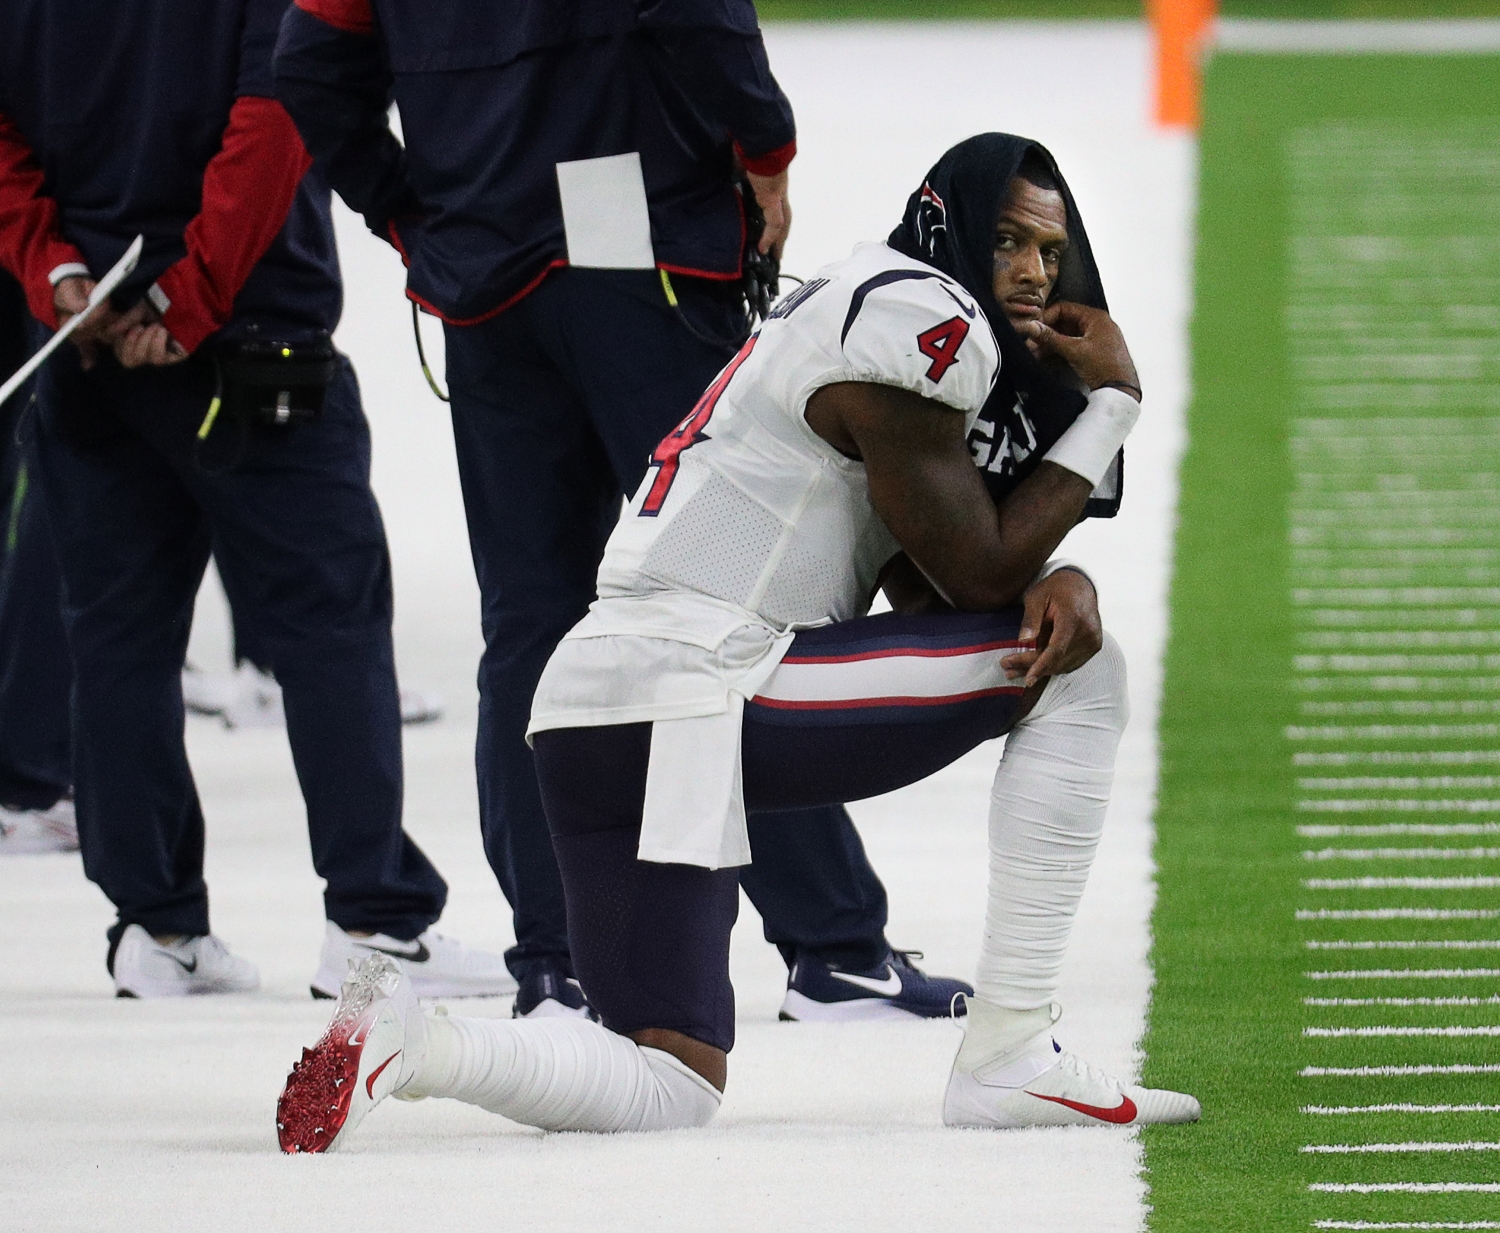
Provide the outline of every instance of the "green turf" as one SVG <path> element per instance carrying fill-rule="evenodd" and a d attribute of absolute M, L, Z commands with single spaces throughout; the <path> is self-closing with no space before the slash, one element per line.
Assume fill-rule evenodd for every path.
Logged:
<path fill-rule="evenodd" d="M 1145 11 L 1141 0 L 757 0 L 759 15 L 766 21 L 824 20 L 976 20 L 1140 19 Z M 1454 17 L 1500 17 L 1500 0 L 1224 0 L 1219 9 L 1225 17 L 1343 19 Z"/>
<path fill-rule="evenodd" d="M 1500 1103 L 1500 1075 L 1349 1079 L 1300 1078 L 1301 1067 L 1500 1061 L 1500 1038 L 1305 1039 L 1303 1027 L 1500 1024 L 1500 1006 L 1354 1009 L 1305 1007 L 1303 997 L 1500 994 L 1500 980 L 1307 980 L 1307 970 L 1436 966 L 1500 968 L 1500 952 L 1307 952 L 1308 940 L 1496 939 L 1500 920 L 1296 921 L 1297 909 L 1500 907 L 1497 890 L 1313 891 L 1302 880 L 1322 875 L 1500 875 L 1500 859 L 1310 864 L 1303 850 L 1354 845 L 1500 845 L 1500 838 L 1305 839 L 1294 828 L 1303 823 L 1385 823 L 1412 815 L 1299 813 L 1298 776 L 1437 774 L 1433 767 L 1294 768 L 1293 753 L 1380 751 L 1388 760 L 1462 748 L 1482 759 L 1497 751 L 1497 679 L 1440 666 L 1422 677 L 1338 676 L 1293 658 L 1330 647 L 1389 646 L 1415 628 L 1493 648 L 1478 670 L 1500 659 L 1500 611 L 1494 594 L 1463 592 L 1464 608 L 1427 593 L 1361 608 L 1372 593 L 1292 602 L 1296 586 L 1385 582 L 1456 585 L 1500 580 L 1500 222 L 1500 60 L 1487 58 L 1217 56 L 1206 78 L 1188 455 L 1184 459 L 1161 742 L 1162 773 L 1157 825 L 1160 896 L 1153 920 L 1156 982 L 1146 1044 L 1146 1082 L 1196 1092 L 1206 1109 L 1199 1126 L 1151 1128 L 1144 1133 L 1154 1231 L 1306 1230 L 1316 1221 L 1500 1221 L 1500 1194 L 1314 1194 L 1310 1182 L 1488 1182 L 1500 1177 L 1500 1153 L 1306 1156 L 1304 1144 L 1500 1140 L 1500 1114 L 1397 1114 L 1319 1117 L 1298 1112 L 1307 1103 Z M 1488 724 L 1459 739 L 1290 740 L 1288 726 L 1409 724 L 1424 715 L 1433 722 Z M 1451 433 L 1472 422 L 1476 434 L 1394 451 L 1376 417 L 1408 421 L 1414 414 L 1440 418 Z M 1472 798 L 1474 814 L 1417 814 L 1416 821 L 1493 823 L 1496 790 L 1384 790 L 1384 796 Z M 1361 268 L 1387 271 L 1380 294 L 1344 292 Z M 1325 511 L 1375 518 L 1365 529 L 1319 530 Z M 1431 174 L 1421 168 L 1442 163 L 1454 141 L 1456 167 Z M 1424 492 L 1466 488 L 1446 507 Z M 1319 171 L 1341 159 L 1342 188 Z M 1360 340 L 1385 330 L 1388 342 L 1372 350 Z M 1500 760 L 1474 773 L 1500 776 Z M 1451 235 L 1479 237 L 1456 250 Z"/>

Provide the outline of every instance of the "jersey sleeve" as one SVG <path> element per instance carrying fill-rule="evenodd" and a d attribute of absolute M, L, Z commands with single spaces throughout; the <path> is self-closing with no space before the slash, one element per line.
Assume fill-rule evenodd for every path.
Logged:
<path fill-rule="evenodd" d="M 970 295 L 946 279 L 908 270 L 890 270 L 869 279 L 854 291 L 843 326 L 841 342 L 848 380 L 898 386 L 966 412 L 976 412 L 988 398 L 999 369 L 999 353 L 988 322 Z"/>

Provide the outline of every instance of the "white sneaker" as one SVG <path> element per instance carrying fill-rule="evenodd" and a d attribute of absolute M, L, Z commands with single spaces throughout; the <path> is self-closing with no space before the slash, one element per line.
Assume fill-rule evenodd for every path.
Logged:
<path fill-rule="evenodd" d="M 212 676 L 191 667 L 185 667 L 182 679 L 185 706 L 194 713 L 221 716 L 228 728 L 284 727 L 285 719 L 282 689 L 273 676 L 247 661 L 241 663 L 232 677 Z M 435 695 L 416 690 L 401 689 L 399 696 L 400 718 L 404 725 L 433 722 L 443 717 L 444 703 Z"/>
<path fill-rule="evenodd" d="M 109 963 L 118 998 L 160 998 L 207 994 L 249 992 L 259 988 L 259 974 L 255 965 L 232 954 L 221 940 L 212 935 L 190 937 L 171 944 L 158 943 L 143 927 L 133 924 L 125 929 Z"/>
<path fill-rule="evenodd" d="M 400 715 L 403 726 L 434 722 L 442 718 L 444 707 L 442 699 L 436 695 L 416 690 L 401 689 L 399 695 Z"/>
<path fill-rule="evenodd" d="M 71 799 L 62 798 L 46 810 L 20 809 L 0 806 L 0 854 L 7 855 L 49 853 L 78 851 L 79 845 L 74 804 Z"/>
<path fill-rule="evenodd" d="M 500 955 L 467 947 L 461 942 L 430 930 L 410 941 L 401 941 L 381 933 L 365 938 L 351 936 L 331 921 L 327 923 L 319 968 L 310 985 L 313 998 L 333 998 L 352 965 L 358 965 L 375 953 L 400 958 L 418 997 L 443 998 L 508 995 L 516 991 L 516 983 Z"/>
<path fill-rule="evenodd" d="M 248 661 L 243 661 L 238 667 L 232 679 L 229 697 L 221 712 L 225 726 L 232 729 L 251 728 L 285 727 L 285 717 L 281 687 L 270 673 L 264 672 Z"/>
<path fill-rule="evenodd" d="M 322 1038 L 295 1063 L 277 1105 L 276 1122 L 280 1147 L 285 1153 L 324 1152 L 337 1149 L 377 1103 L 402 1089 L 415 1076 L 426 1053 L 426 1026 L 413 985 L 400 963 L 381 953 L 372 953 L 345 978 L 332 1019 Z"/>
<path fill-rule="evenodd" d="M 1188 1094 L 1124 1084 L 1061 1049 L 1052 1038 L 1051 1028 L 1061 1013 L 1057 1006 L 1022 1012 L 1003 1009 L 977 998 L 968 998 L 964 1038 L 954 1063 L 944 1099 L 944 1123 L 951 1126 L 1012 1128 L 1038 1126 L 1177 1123 L 1197 1121 L 1201 1114 L 1199 1102 Z"/>
<path fill-rule="evenodd" d="M 189 712 L 209 716 L 221 716 L 236 696 L 237 676 L 225 676 L 210 674 L 187 662 L 181 672 L 181 682 L 184 705 Z"/>

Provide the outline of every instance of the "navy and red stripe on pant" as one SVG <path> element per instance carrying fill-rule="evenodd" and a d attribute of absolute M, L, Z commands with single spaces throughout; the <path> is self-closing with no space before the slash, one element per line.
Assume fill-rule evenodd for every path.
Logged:
<path fill-rule="evenodd" d="M 801 632 L 773 676 L 744 708 L 742 763 L 745 806 L 751 812 L 802 809 L 866 798 L 918 782 L 984 741 L 1003 735 L 1022 717 L 1033 696 L 1005 677 L 999 661 L 1027 644 L 1019 640 L 1020 607 L 987 614 L 880 615 Z M 734 1040 L 734 1006 L 728 971 L 729 936 L 737 913 L 739 870 L 650 863 L 636 860 L 653 726 L 644 723 L 538 732 L 533 738 L 540 786 L 567 897 L 570 945 L 575 972 L 606 1027 L 623 1034 L 651 1027 L 676 1030 L 727 1052 Z"/>

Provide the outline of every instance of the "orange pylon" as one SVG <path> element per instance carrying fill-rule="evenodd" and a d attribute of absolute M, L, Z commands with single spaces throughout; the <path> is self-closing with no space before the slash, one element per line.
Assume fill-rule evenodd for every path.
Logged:
<path fill-rule="evenodd" d="M 1202 51 L 1217 9 L 1216 0 L 1146 0 L 1155 36 L 1156 56 L 1156 120 L 1164 126 L 1197 129 L 1199 122 Z"/>

